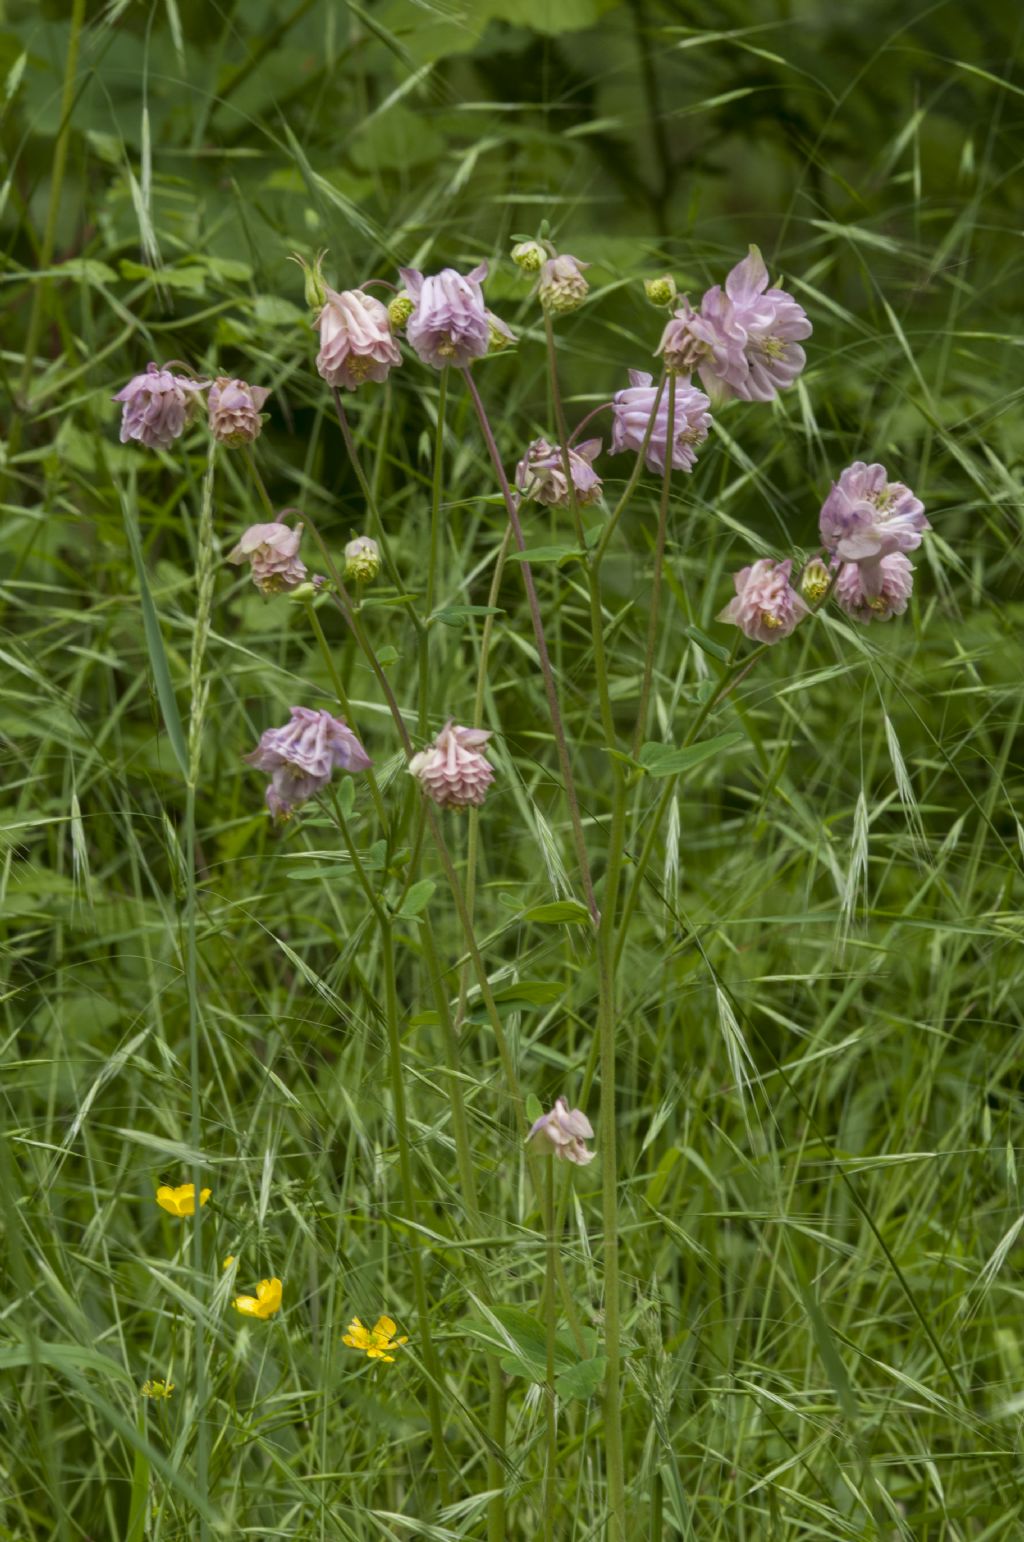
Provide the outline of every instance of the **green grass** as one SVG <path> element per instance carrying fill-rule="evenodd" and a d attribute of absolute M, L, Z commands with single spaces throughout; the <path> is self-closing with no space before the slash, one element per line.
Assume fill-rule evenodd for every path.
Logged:
<path fill-rule="evenodd" d="M 550 1279 L 543 1171 L 522 1156 L 522 1120 L 563 1093 L 598 1125 L 600 973 L 519 565 L 504 568 L 486 670 L 478 681 L 484 621 L 506 514 L 464 385 L 453 377 L 444 413 L 436 620 L 424 639 L 391 584 L 369 588 L 360 617 L 418 748 L 422 646 L 428 729 L 471 718 L 479 687 L 498 774 L 479 821 L 439 821 L 473 924 L 469 942 L 378 679 L 330 601 L 319 606 L 331 672 L 301 604 L 264 600 L 224 557 L 262 508 L 240 452 L 210 452 L 201 427 L 164 455 L 119 444 L 113 393 L 152 357 L 243 376 L 273 389 L 255 460 L 276 506 L 301 505 L 334 556 L 370 519 L 325 388 L 291 251 L 327 250 L 332 284 L 489 259 L 488 299 L 520 341 L 473 371 L 509 470 L 536 433 L 555 439 L 541 316 L 506 253 L 546 219 L 555 241 L 591 263 L 591 301 L 557 326 L 560 382 L 572 424 L 652 361 L 662 322 L 640 280 L 667 270 L 696 297 L 756 241 L 815 323 L 802 381 L 773 406 L 734 403 L 721 413 L 691 477 L 674 477 L 647 738 L 681 746 L 720 677 L 728 575 L 754 556 L 812 552 L 828 482 L 852 459 L 880 459 L 924 498 L 931 519 L 906 616 L 868 629 L 828 611 L 760 659 L 699 727 L 724 743 L 671 782 L 618 770 L 605 742 L 586 569 L 576 561 L 534 567 L 599 902 L 621 812 L 623 930 L 612 1021 L 627 1535 L 698 1542 L 982 1542 L 1023 1532 L 1024 1334 L 1020 1328 L 1021 776 L 1020 84 L 1016 19 L 950 5 L 670 4 L 209 4 L 167 4 L 89 7 L 75 53 L 72 6 L 15 6 L 1 35 L 4 451 L 0 553 L 4 1017 L 0 1061 L 0 1538 L 164 1542 L 208 1536 L 334 1540 L 614 1538 L 607 1467 L 604 1162 L 554 1176 L 559 1281 Z M 407 353 L 390 382 L 345 403 L 411 607 L 425 620 L 439 379 Z M 363 777 L 340 806 L 374 901 L 371 905 L 330 800 L 275 829 L 243 755 L 293 704 L 337 708 L 334 671 L 375 764 L 385 822 Z M 631 750 L 644 663 L 661 485 L 645 474 L 608 547 L 599 594 L 616 748 Z M 349 1320 L 394 1316 L 410 1343 L 377 1367 L 340 1342 Z M 214 1192 L 198 1229 L 159 1210 L 155 1189 L 200 1175 Z M 245 1323 L 229 1301 L 272 1273 L 285 1282 L 280 1316 Z M 527 546 L 573 545 L 569 515 L 527 507 Z M 601 457 L 606 503 L 582 514 L 598 530 L 630 477 L 630 458 Z M 545 1300 L 554 1300 L 558 1420 L 551 1432 Z M 153 1377 L 175 1382 L 167 1402 L 140 1396 Z"/>

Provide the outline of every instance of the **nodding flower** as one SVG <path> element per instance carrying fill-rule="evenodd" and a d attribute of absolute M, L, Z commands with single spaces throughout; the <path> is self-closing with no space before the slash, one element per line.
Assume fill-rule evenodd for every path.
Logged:
<path fill-rule="evenodd" d="M 290 722 L 282 727 L 268 729 L 262 734 L 257 749 L 244 757 L 248 764 L 272 774 L 265 801 L 274 818 L 284 819 L 316 793 L 328 785 L 335 769 L 356 773 L 367 769 L 373 764 L 356 736 L 344 722 L 323 711 L 292 706 Z"/>
<path fill-rule="evenodd" d="M 494 768 L 482 752 L 491 735 L 490 731 L 457 725 L 450 719 L 431 745 L 411 758 L 408 771 L 418 779 L 427 795 L 441 807 L 459 809 L 481 805 L 494 776 Z"/>
<path fill-rule="evenodd" d="M 383 384 L 392 368 L 401 365 L 401 355 L 392 333 L 388 309 L 381 301 L 359 289 L 338 292 L 326 287 L 325 301 L 318 318 L 320 345 L 316 360 L 317 371 L 329 385 L 355 391 L 367 381 Z"/>
<path fill-rule="evenodd" d="M 181 435 L 197 414 L 200 396 L 208 383 L 172 373 L 150 362 L 145 372 L 133 377 L 112 400 L 122 403 L 121 442 L 136 441 L 150 448 L 168 449 Z"/>
<path fill-rule="evenodd" d="M 580 1109 L 570 1109 L 565 1099 L 560 1096 L 550 1111 L 536 1120 L 527 1136 L 527 1142 L 540 1152 L 577 1165 L 587 1165 L 597 1154 L 587 1148 L 585 1142 L 594 1137 L 594 1131 L 585 1114 Z"/>
<path fill-rule="evenodd" d="M 482 284 L 488 273 L 488 264 L 484 261 L 465 276 L 450 267 L 427 277 L 417 270 L 401 269 L 400 274 L 414 307 L 406 325 L 407 341 L 422 361 L 438 369 L 450 366 L 461 368 L 488 353 L 491 346 L 493 320 L 484 303 Z"/>

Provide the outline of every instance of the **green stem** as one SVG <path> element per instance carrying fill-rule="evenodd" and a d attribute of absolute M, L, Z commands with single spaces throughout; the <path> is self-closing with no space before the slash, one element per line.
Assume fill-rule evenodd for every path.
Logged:
<path fill-rule="evenodd" d="M 544 1542 L 555 1542 L 554 1522 L 557 1503 L 557 1410 L 555 1386 L 555 1354 L 556 1332 L 555 1287 L 557 1248 L 555 1224 L 554 1172 L 555 1160 L 552 1155 L 543 1158 L 547 1169 L 545 1181 L 545 1195 L 546 1265 L 544 1303 L 546 1350 L 546 1407 L 547 1429 L 544 1504 Z"/>
<path fill-rule="evenodd" d="M 628 503 L 644 469 L 646 452 L 656 423 L 657 413 L 667 377 L 663 374 L 661 378 L 641 445 L 636 457 L 632 473 L 615 507 L 595 548 L 592 560 L 594 567 L 600 566 L 613 533 L 622 514 Z"/>
<path fill-rule="evenodd" d="M 70 123 L 79 50 L 85 14 L 85 0 L 73 0 L 60 110 L 60 124 L 55 144 L 51 170 L 49 198 L 43 238 L 38 257 L 38 268 L 44 272 L 50 268 L 54 251 L 70 132 Z M 25 405 L 35 361 L 35 355 L 44 316 L 44 306 L 51 279 L 41 279 L 34 287 L 26 337 L 19 396 Z"/>
<path fill-rule="evenodd" d="M 311 603 L 306 608 L 307 617 L 316 638 L 346 722 L 354 728 L 355 720 L 349 700 L 332 655 L 327 639 L 316 611 Z M 371 768 L 366 772 L 371 792 L 382 830 L 389 830 L 390 824 L 376 776 Z"/>
<path fill-rule="evenodd" d="M 436 601 L 440 514 L 443 474 L 445 412 L 449 369 L 444 368 L 440 371 L 433 462 L 432 491 L 425 601 L 426 620 L 429 627 Z M 421 640 L 419 655 L 419 733 L 426 736 L 428 717 L 427 713 L 429 685 L 430 631 Z"/>
<path fill-rule="evenodd" d="M 522 561 L 521 567 L 548 704 L 570 817 L 584 894 L 595 928 L 599 926 L 600 914 L 596 902 L 577 795 L 547 642 L 531 568 L 528 562 Z M 488 417 L 470 370 L 464 368 L 463 373 L 503 497 L 519 552 L 526 550 L 516 502 L 512 495 Z"/>
<path fill-rule="evenodd" d="M 653 578 L 641 689 L 632 748 L 633 758 L 637 757 L 645 735 L 657 637 L 664 558 L 667 539 L 667 524 L 671 482 L 675 416 L 676 388 L 676 377 L 673 373 L 669 378 L 667 443 L 663 471 Z"/>
<path fill-rule="evenodd" d="M 545 332 L 551 397 L 564 474 L 567 486 L 567 495 L 575 532 L 581 550 L 585 550 L 585 535 L 579 511 L 578 501 L 570 460 L 567 425 L 559 385 L 554 328 L 550 312 L 545 311 Z"/>
<path fill-rule="evenodd" d="M 185 971 L 188 999 L 190 1062 L 190 1142 L 194 1152 L 202 1151 L 201 1080 L 199 1002 L 196 927 L 197 894 L 195 864 L 196 825 L 195 812 L 195 766 L 186 788 L 184 832 L 186 887 L 186 937 Z M 202 1237 L 202 1167 L 197 1157 L 192 1174 L 195 1201 L 194 1224 L 192 1234 L 192 1263 L 195 1306 L 193 1312 L 193 1349 L 195 1365 L 197 1488 L 204 1500 L 209 1500 L 209 1433 L 206 1408 L 208 1395 L 205 1352 L 205 1330 L 200 1297 L 204 1275 Z M 201 1542 L 208 1542 L 209 1528 L 205 1516 L 199 1517 Z"/>

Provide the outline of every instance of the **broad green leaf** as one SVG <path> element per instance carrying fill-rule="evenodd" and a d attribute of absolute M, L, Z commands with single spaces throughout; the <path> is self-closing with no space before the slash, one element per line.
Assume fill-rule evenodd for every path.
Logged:
<path fill-rule="evenodd" d="M 588 924 L 591 916 L 585 905 L 576 901 L 567 900 L 547 903 L 532 907 L 524 912 L 521 920 L 541 924 Z"/>
<path fill-rule="evenodd" d="M 687 747 L 677 748 L 669 744 L 649 742 L 642 746 L 639 755 L 639 763 L 650 776 L 657 778 L 672 776 L 693 768 L 705 761 L 724 754 L 744 740 L 745 736 L 738 732 L 729 732 Z"/>
<path fill-rule="evenodd" d="M 436 884 L 430 880 L 421 880 L 410 887 L 400 908 L 395 914 L 401 919 L 412 919 L 420 915 L 426 908 L 436 889 Z"/>

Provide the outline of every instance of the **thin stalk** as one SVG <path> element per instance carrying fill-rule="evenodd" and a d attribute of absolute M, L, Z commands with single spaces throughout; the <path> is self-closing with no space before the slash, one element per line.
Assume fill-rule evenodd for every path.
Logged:
<path fill-rule="evenodd" d="M 635 759 L 644 740 L 653 673 L 659 615 L 671 483 L 676 394 L 676 375 L 671 374 L 668 385 L 668 432 L 660 502 L 653 577 L 641 689 L 631 753 Z"/>
<path fill-rule="evenodd" d="M 332 655 L 329 644 L 316 611 L 312 604 L 308 604 L 305 608 L 310 625 L 316 638 L 338 700 L 346 721 L 351 727 L 355 721 L 349 700 Z M 371 768 L 368 772 L 368 780 L 371 793 L 382 829 L 389 830 L 390 824 L 378 782 Z"/>
<path fill-rule="evenodd" d="M 594 566 L 599 567 L 620 517 L 628 503 L 644 469 L 646 452 L 655 426 L 658 409 L 667 377 L 663 374 L 661 378 L 641 445 L 636 457 L 634 468 L 595 548 L 592 560 Z"/>
<path fill-rule="evenodd" d="M 195 866 L 196 816 L 194 767 L 186 788 L 184 832 L 186 888 L 185 969 L 188 1000 L 190 1063 L 190 1143 L 195 1153 L 202 1150 L 201 1082 L 199 1002 L 196 933 L 197 892 Z M 209 1432 L 206 1409 L 208 1395 L 205 1350 L 205 1328 L 199 1298 L 204 1275 L 202 1237 L 202 1169 L 197 1157 L 192 1170 L 195 1204 L 192 1238 L 192 1261 L 195 1307 L 193 1311 L 193 1343 L 196 1405 L 196 1486 L 204 1500 L 209 1500 Z M 208 1542 L 209 1528 L 205 1516 L 199 1515 L 200 1542 Z"/>
<path fill-rule="evenodd" d="M 554 1542 L 554 1523 L 557 1500 L 557 1410 L 555 1386 L 555 1353 L 556 1331 L 555 1308 L 555 1284 L 557 1249 L 555 1225 L 554 1169 L 555 1161 L 554 1156 L 546 1156 L 545 1196 L 546 1263 L 544 1305 L 546 1350 L 546 1405 L 547 1427 L 544 1499 L 544 1542 Z"/>
<path fill-rule="evenodd" d="M 431 508 L 425 601 L 426 618 L 428 623 L 433 613 L 436 599 L 440 514 L 443 474 L 445 415 L 449 368 L 444 368 L 440 371 L 433 462 Z M 419 655 L 419 731 L 422 737 L 426 735 L 428 718 L 427 713 L 429 682 L 430 636 L 429 630 L 421 640 Z"/>
<path fill-rule="evenodd" d="M 335 815 L 357 879 L 377 922 L 381 942 L 385 992 L 385 1014 L 388 1039 L 391 1092 L 399 1154 L 399 1166 L 404 1208 L 410 1225 L 409 1254 L 420 1337 L 426 1370 L 428 1415 L 441 1503 L 449 1503 L 448 1467 L 442 1414 L 438 1394 L 441 1373 L 431 1335 L 429 1309 L 423 1272 L 417 1202 L 412 1172 L 410 1143 L 403 1078 L 392 922 L 370 881 L 338 799 L 335 795 L 332 800 Z"/>
<path fill-rule="evenodd" d="M 579 806 L 547 643 L 530 563 L 523 561 L 521 566 L 563 780 L 586 902 L 596 929 L 600 923 L 600 913 L 597 906 L 586 848 Z M 526 549 L 516 502 L 512 495 L 486 411 L 470 371 L 464 368 L 463 373 L 503 496 L 517 546 L 521 553 Z"/>
<path fill-rule="evenodd" d="M 400 594 L 404 595 L 408 592 L 402 582 L 400 574 L 392 555 L 373 490 L 364 470 L 339 391 L 335 386 L 331 390 L 342 436 L 355 474 L 366 502 L 367 507 L 389 576 Z M 423 622 L 412 607 L 407 610 L 417 631 L 423 632 Z"/>
<path fill-rule="evenodd" d="M 54 251 L 70 132 L 70 124 L 78 57 L 85 14 L 85 0 L 73 0 L 60 108 L 60 122 L 51 165 L 50 188 L 46 219 L 37 265 L 44 272 L 50 268 Z M 44 312 L 44 306 L 51 279 L 41 279 L 34 287 L 27 329 L 19 394 L 23 407 L 27 399 Z"/>
<path fill-rule="evenodd" d="M 573 480 L 569 453 L 568 430 L 559 385 L 554 328 L 550 312 L 545 310 L 545 331 L 550 390 L 557 435 L 567 487 L 567 495 L 577 540 L 581 550 L 585 550 L 585 535 L 580 515 L 575 485 Z"/>

